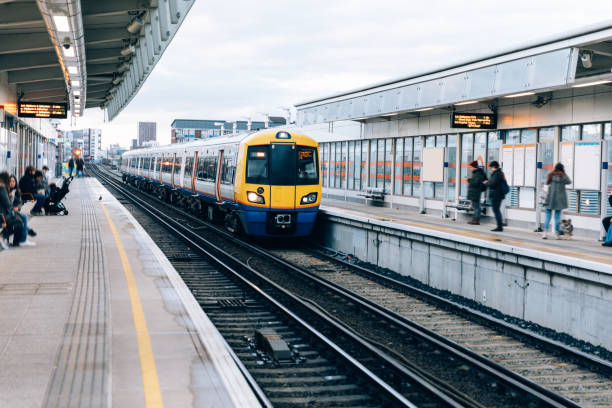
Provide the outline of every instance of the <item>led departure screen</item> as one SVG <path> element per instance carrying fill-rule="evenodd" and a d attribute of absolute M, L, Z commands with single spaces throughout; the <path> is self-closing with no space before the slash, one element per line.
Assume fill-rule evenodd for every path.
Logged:
<path fill-rule="evenodd" d="M 28 118 L 46 118 L 67 119 L 67 103 L 48 103 L 20 102 L 18 105 L 18 116 Z"/>
<path fill-rule="evenodd" d="M 451 127 L 454 128 L 486 129 L 496 129 L 497 125 L 497 119 L 495 114 L 471 113 L 455 113 L 457 112 L 451 114 Z"/>

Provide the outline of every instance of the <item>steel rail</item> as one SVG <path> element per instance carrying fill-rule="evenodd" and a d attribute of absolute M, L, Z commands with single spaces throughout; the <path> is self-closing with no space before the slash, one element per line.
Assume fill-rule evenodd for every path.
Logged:
<path fill-rule="evenodd" d="M 207 256 L 211 261 L 231 274 L 240 281 L 258 293 L 267 300 L 330 348 L 346 362 L 365 376 L 391 399 L 401 406 L 412 407 L 417 407 L 360 362 L 339 346 L 274 298 L 258 285 L 250 281 L 220 258 L 203 247 L 203 245 L 211 247 L 219 253 L 224 253 L 224 250 L 209 242 L 185 226 L 175 221 L 171 221 L 162 211 L 149 204 L 144 202 L 117 182 L 106 177 L 98 170 L 91 171 L 119 191 L 135 205 L 181 238 L 190 243 L 193 247 Z M 413 381 L 436 397 L 442 402 L 451 407 L 465 407 L 439 390 L 427 380 L 412 372 L 398 362 L 359 337 L 321 312 L 313 306 L 305 302 L 270 280 L 249 266 L 236 259 L 232 260 L 274 289 L 317 316 L 339 332 L 357 342 L 388 364 L 399 369 Z M 227 258 L 233 258 L 226 254 Z"/>

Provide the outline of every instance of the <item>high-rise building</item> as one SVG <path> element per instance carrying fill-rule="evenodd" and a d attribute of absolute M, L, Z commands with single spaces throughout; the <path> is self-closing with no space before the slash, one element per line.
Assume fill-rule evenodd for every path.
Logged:
<path fill-rule="evenodd" d="M 145 142 L 156 141 L 156 132 L 157 122 L 138 122 L 138 145 L 143 146 Z"/>
<path fill-rule="evenodd" d="M 70 155 L 72 150 L 76 148 L 80 149 L 82 153 L 82 158 L 90 160 L 99 160 L 102 158 L 101 139 L 101 130 L 88 128 L 89 129 L 84 129 L 69 131 L 65 132 L 65 138 L 69 140 L 69 144 L 65 143 L 68 155 Z"/>

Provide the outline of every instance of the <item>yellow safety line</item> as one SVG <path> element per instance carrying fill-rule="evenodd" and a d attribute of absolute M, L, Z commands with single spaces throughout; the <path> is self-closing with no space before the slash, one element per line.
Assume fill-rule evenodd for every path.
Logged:
<path fill-rule="evenodd" d="M 119 235 L 106 207 L 100 202 L 108 222 L 118 250 L 127 284 L 132 309 L 132 313 L 137 336 L 139 355 L 140 359 L 146 407 L 151 408 L 163 408 L 163 402 L 154 357 L 152 350 L 149 334 L 136 282 L 126 253 Z"/>
<path fill-rule="evenodd" d="M 461 235 L 511 245 L 528 247 L 542 251 L 576 258 L 597 260 L 607 264 L 612 264 L 612 257 L 601 256 L 588 254 L 563 248 L 552 248 L 548 246 L 536 244 L 524 241 L 471 231 L 465 231 L 437 225 L 421 223 L 412 221 L 382 216 L 378 216 L 367 212 L 367 217 L 379 220 L 388 220 L 399 223 L 412 226 L 446 232 L 457 235 Z M 364 213 L 354 213 L 362 217 Z M 341 209 L 346 211 L 346 209 L 339 207 L 334 207 Z"/>

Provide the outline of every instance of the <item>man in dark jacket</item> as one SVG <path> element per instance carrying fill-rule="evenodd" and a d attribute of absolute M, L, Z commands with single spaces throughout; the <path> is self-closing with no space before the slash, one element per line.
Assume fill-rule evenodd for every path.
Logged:
<path fill-rule="evenodd" d="M 468 181 L 468 191 L 467 198 L 472 202 L 473 217 L 469 224 L 474 225 L 480 225 L 481 209 L 481 193 L 487 189 L 484 183 L 487 178 L 484 170 L 480 168 L 477 161 L 474 161 L 469 165 L 472 170 L 472 174 Z"/>
<path fill-rule="evenodd" d="M 42 172 L 38 171 L 32 166 L 28 166 L 24 175 L 19 181 L 19 185 L 23 198 L 26 199 L 31 198 L 37 202 L 29 214 L 35 216 L 42 215 L 42 211 L 46 198 L 44 194 L 44 187 L 42 184 Z M 38 172 L 38 181 L 35 176 Z"/>
<path fill-rule="evenodd" d="M 79 177 L 83 177 L 84 175 L 84 171 L 83 173 L 84 167 L 84 161 L 82 157 L 80 157 L 76 159 L 77 175 Z"/>
<path fill-rule="evenodd" d="M 68 175 L 70 178 L 73 174 L 73 171 L 75 164 L 73 157 L 70 157 L 69 161 L 68 162 L 69 173 Z"/>
<path fill-rule="evenodd" d="M 488 165 L 493 171 L 489 179 L 486 184 L 490 191 L 489 196 L 496 221 L 497 227 L 491 231 L 498 232 L 503 231 L 503 223 L 500 206 L 505 196 L 504 188 L 507 188 L 507 184 L 504 173 L 502 171 L 497 161 L 493 161 Z"/>

